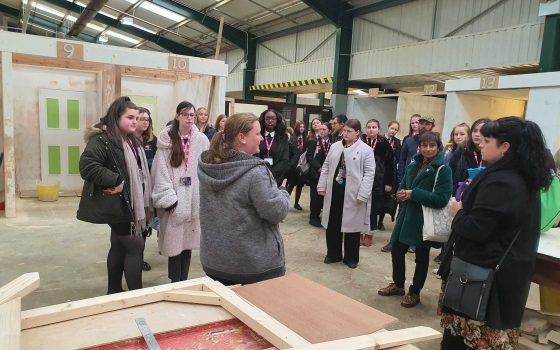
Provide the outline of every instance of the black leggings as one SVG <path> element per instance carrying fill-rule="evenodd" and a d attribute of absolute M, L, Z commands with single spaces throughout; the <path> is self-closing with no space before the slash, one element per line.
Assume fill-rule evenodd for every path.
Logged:
<path fill-rule="evenodd" d="M 108 284 L 107 294 L 119 293 L 123 291 L 122 286 L 122 280 L 123 272 L 129 290 L 142 289 L 142 267 L 144 247 L 144 238 L 140 235 L 130 234 L 130 223 L 123 223 L 121 224 L 111 224 L 111 238 L 110 236 L 111 246 L 107 258 Z"/>
<path fill-rule="evenodd" d="M 187 280 L 190 267 L 191 255 L 192 250 L 183 250 L 179 255 L 168 258 L 168 276 L 171 282 L 177 282 Z"/>
<path fill-rule="evenodd" d="M 468 347 L 464 342 L 464 338 L 461 336 L 456 336 L 452 335 L 450 330 L 449 329 L 445 329 L 441 343 L 441 350 L 472 350 L 472 348 Z"/>
<path fill-rule="evenodd" d="M 304 185 L 294 184 L 289 184 L 287 190 L 290 195 L 291 195 L 292 192 L 295 186 L 296 189 L 295 198 L 295 205 L 299 204 L 299 201 L 301 196 L 302 190 Z"/>

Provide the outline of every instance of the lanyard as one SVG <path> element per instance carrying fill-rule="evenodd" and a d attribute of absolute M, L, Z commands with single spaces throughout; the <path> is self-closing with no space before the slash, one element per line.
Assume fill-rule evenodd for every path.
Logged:
<path fill-rule="evenodd" d="M 190 146 L 191 141 L 192 131 L 187 135 L 187 140 L 184 140 L 180 133 L 179 134 L 180 139 L 182 144 L 184 156 L 184 159 L 185 167 L 188 167 L 188 161 Z"/>
<path fill-rule="evenodd" d="M 138 151 L 131 141 L 127 138 L 127 142 L 133 153 L 138 164 L 140 163 L 140 158 L 138 152 Z"/>
<path fill-rule="evenodd" d="M 375 140 L 374 139 L 373 145 L 370 139 L 368 138 L 367 137 L 368 144 L 373 150 L 374 152 L 378 141 L 377 137 Z"/>
<path fill-rule="evenodd" d="M 303 141 L 302 137 L 298 137 L 298 146 L 300 153 L 302 152 L 303 148 Z"/>
<path fill-rule="evenodd" d="M 391 148 L 394 150 L 395 150 L 395 141 L 394 137 L 392 137 L 390 143 Z"/>
<path fill-rule="evenodd" d="M 417 155 L 420 151 L 420 146 L 417 146 L 416 154 L 417 152 Z"/>
<path fill-rule="evenodd" d="M 271 135 L 267 135 L 265 138 L 265 142 L 267 151 L 267 156 L 271 157 L 270 156 L 270 151 L 274 142 L 274 137 L 271 137 L 270 144 L 268 141 L 268 136 L 270 136 Z"/>
<path fill-rule="evenodd" d="M 327 155 L 330 149 L 330 142 L 327 141 L 329 140 L 322 140 L 321 142 L 320 140 L 321 146 L 325 154 L 326 155 Z"/>
<path fill-rule="evenodd" d="M 481 159 L 479 163 L 477 152 L 476 154 L 476 151 L 473 151 L 473 156 L 474 154 L 475 161 L 478 166 L 478 167 L 482 167 L 482 161 Z"/>

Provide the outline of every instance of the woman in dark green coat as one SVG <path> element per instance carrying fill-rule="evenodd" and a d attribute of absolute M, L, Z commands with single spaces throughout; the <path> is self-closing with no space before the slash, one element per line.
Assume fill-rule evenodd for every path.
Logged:
<path fill-rule="evenodd" d="M 441 208 L 445 207 L 449 201 L 452 191 L 452 176 L 450 167 L 444 164 L 444 153 L 440 152 L 441 140 L 438 134 L 431 132 L 426 132 L 420 136 L 419 141 L 420 153 L 414 156 L 413 160 L 406 168 L 404 177 L 397 192 L 397 198 L 402 204 L 390 241 L 393 245 L 392 250 L 393 282 L 378 291 L 381 296 L 405 295 L 404 285 L 405 281 L 405 256 L 410 246 L 416 246 L 415 257 L 416 266 L 412 283 L 408 293 L 401 302 L 402 307 L 413 307 L 420 302 L 419 294 L 424 285 L 427 276 L 429 263 L 429 250 L 434 243 L 423 241 L 422 231 L 424 222 L 422 207 Z M 436 175 L 439 168 L 439 173 L 435 187 Z"/>

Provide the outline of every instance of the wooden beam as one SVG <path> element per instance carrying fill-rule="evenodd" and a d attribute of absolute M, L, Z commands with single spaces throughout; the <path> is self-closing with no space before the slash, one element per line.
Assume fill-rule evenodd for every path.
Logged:
<path fill-rule="evenodd" d="M 203 75 L 192 73 L 188 73 L 176 71 L 160 70 L 144 68 L 133 67 L 127 66 L 122 66 L 122 76 L 131 76 L 151 79 L 166 80 L 186 80 L 194 78 L 202 77 Z"/>
<path fill-rule="evenodd" d="M 208 278 L 204 278 L 194 279 L 182 282 L 173 283 L 131 291 L 92 298 L 29 310 L 22 312 L 22 329 L 27 329 L 69 320 L 103 313 L 161 301 L 165 292 L 182 289 L 201 291 L 203 282 L 212 281 Z"/>
<path fill-rule="evenodd" d="M 20 350 L 21 324 L 21 298 L 16 298 L 8 302 L 0 305 L 0 349 L 5 350 Z"/>
<path fill-rule="evenodd" d="M 102 111 L 106 111 L 115 99 L 121 96 L 122 77 L 121 70 L 121 66 L 113 66 L 111 69 L 102 71 L 101 76 L 101 85 L 100 89 L 102 97 Z"/>
<path fill-rule="evenodd" d="M 279 349 L 295 348 L 310 345 L 309 342 L 255 306 L 251 304 L 231 290 L 220 283 L 215 281 L 204 283 L 203 289 L 213 292 L 222 298 L 221 306 L 240 320 L 272 344 Z"/>
<path fill-rule="evenodd" d="M 441 338 L 441 333 L 431 328 L 422 326 L 392 331 L 381 332 L 355 337 L 326 342 L 299 347 L 295 347 L 291 350 L 337 350 L 341 349 L 350 350 L 367 350 L 388 349 L 417 342 Z"/>
<path fill-rule="evenodd" d="M 68 59 L 52 58 L 41 56 L 22 54 L 13 54 L 13 63 L 16 64 L 28 65 L 44 67 L 88 71 L 97 71 L 109 69 L 113 66 L 112 65 Z"/>
<path fill-rule="evenodd" d="M 0 288 L 0 304 L 8 302 L 16 298 L 21 298 L 27 295 L 39 287 L 40 283 L 39 276 L 38 272 L 24 274 L 5 285 Z"/>
<path fill-rule="evenodd" d="M 216 115 L 216 108 L 213 108 L 213 99 L 217 76 L 212 76 L 209 92 L 209 97 L 207 106 L 208 110 L 208 123 L 211 124 L 214 120 L 214 115 Z M 219 59 L 220 50 L 224 23 L 224 18 L 222 15 L 220 18 L 218 35 L 217 39 L 216 48 L 214 59 L 217 60 Z"/>
<path fill-rule="evenodd" d="M 221 298 L 213 292 L 196 291 L 184 290 L 178 290 L 176 291 L 167 292 L 163 294 L 163 300 L 166 301 L 188 303 L 200 304 L 205 305 L 221 305 Z"/>
<path fill-rule="evenodd" d="M 12 53 L 8 52 L 1 52 L 1 82 L 2 100 L 1 104 L 2 108 L 3 130 L 4 173 L 5 210 L 6 218 L 12 218 L 16 216 L 16 195 L 15 190 L 16 186 L 15 169 L 14 127 L 14 97 L 13 72 Z"/>

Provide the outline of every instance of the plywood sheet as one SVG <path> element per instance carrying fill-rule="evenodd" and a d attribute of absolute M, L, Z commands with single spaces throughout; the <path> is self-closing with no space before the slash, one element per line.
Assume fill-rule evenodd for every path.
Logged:
<path fill-rule="evenodd" d="M 294 274 L 258 283 L 235 288 L 235 292 L 313 344 L 373 333 L 396 321 L 394 317 L 377 310 L 336 292 L 301 276 Z"/>
<path fill-rule="evenodd" d="M 141 336 L 135 321 L 139 317 L 144 318 L 154 334 L 182 329 L 210 323 L 233 319 L 232 315 L 219 306 L 213 306 L 168 302 L 158 302 L 114 311 L 29 329 L 22 331 L 21 342 L 21 349 L 47 350 L 54 349 L 78 349 L 127 340 Z"/>
<path fill-rule="evenodd" d="M 161 349 L 194 350 L 259 350 L 268 349 L 273 346 L 240 321 L 235 319 L 195 327 L 161 334 L 156 334 L 155 337 Z M 125 341 L 87 349 L 89 350 L 148 350 L 148 346 L 142 338 L 137 338 Z"/>

